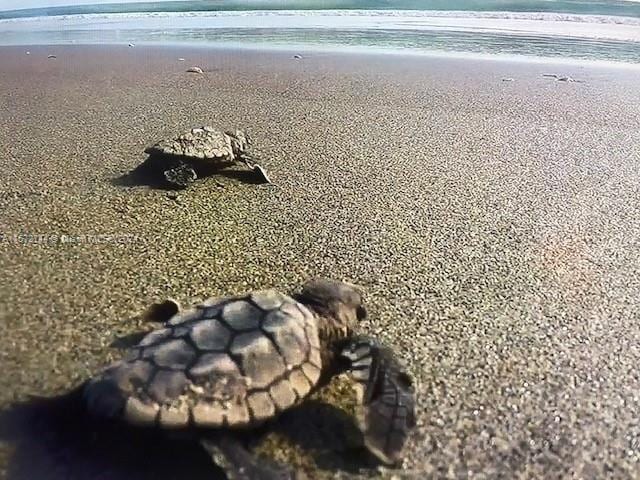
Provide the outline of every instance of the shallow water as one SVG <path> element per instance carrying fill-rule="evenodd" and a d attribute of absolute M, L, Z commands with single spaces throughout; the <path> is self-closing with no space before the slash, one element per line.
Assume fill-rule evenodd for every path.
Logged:
<path fill-rule="evenodd" d="M 621 11 L 632 16 L 608 15 L 597 9 L 598 14 L 550 12 L 403 10 L 331 10 L 197 11 L 126 13 L 83 13 L 0 20 L 0 45 L 97 43 L 169 43 L 272 48 L 278 47 L 340 49 L 369 49 L 415 53 L 446 52 L 485 55 L 561 58 L 615 62 L 640 63 L 640 3 Z"/>
<path fill-rule="evenodd" d="M 59 15 L 105 13 L 158 12 L 184 12 L 201 11 L 208 12 L 223 11 L 282 10 L 329 10 L 333 9 L 354 10 L 412 10 L 421 11 L 438 10 L 482 12 L 543 12 L 627 16 L 636 17 L 640 16 L 640 6 L 638 0 L 455 0 L 191 0 L 144 2 L 135 0 L 124 3 L 113 3 L 102 0 L 103 4 L 93 4 L 54 6 L 69 4 L 67 0 L 50 0 L 46 3 L 54 7 L 13 10 L 0 5 L 0 18 L 29 17 L 48 15 Z"/>

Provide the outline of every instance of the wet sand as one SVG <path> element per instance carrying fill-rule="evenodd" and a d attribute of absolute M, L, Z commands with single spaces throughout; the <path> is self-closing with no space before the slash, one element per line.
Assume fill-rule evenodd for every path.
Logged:
<path fill-rule="evenodd" d="M 640 213 L 640 86 L 636 72 L 604 68 L 414 57 L 309 53 L 295 60 L 291 53 L 148 47 L 0 47 L 0 268 L 4 275 L 0 287 L 0 409 L 31 394 L 60 395 L 120 354 L 111 345 L 116 338 L 145 327 L 138 315 L 149 303 L 170 296 L 184 303 L 269 286 L 291 291 L 312 275 L 343 278 L 366 287 L 370 318 L 362 327 L 396 348 L 417 381 L 419 426 L 401 471 L 383 473 L 409 478 L 632 478 L 640 471 L 639 383 Z M 135 457 L 135 442 L 120 436 L 128 460 L 104 452 L 118 442 L 81 440 L 83 425 L 64 427 L 75 418 L 70 409 L 56 432 L 20 442 L 5 432 L 0 464 L 5 478 L 146 478 L 214 478 L 206 456 L 159 445 L 160 456 Z M 202 181 L 172 200 L 164 190 L 128 184 L 126 174 L 144 160 L 143 149 L 157 139 L 205 124 L 228 128 L 248 128 L 275 186 L 254 185 L 240 169 Z M 338 446 L 350 443 L 336 432 L 349 423 L 336 411 L 315 405 L 322 419 L 306 427 L 311 453 L 272 437 L 260 448 L 307 468 L 310 477 L 354 474 L 372 465 Z M 327 395 L 349 404 L 348 387 L 339 383 Z M 563 83 L 541 76 L 546 73 L 568 74 L 584 83 Z M 192 65 L 203 67 L 204 76 L 184 73 Z"/>

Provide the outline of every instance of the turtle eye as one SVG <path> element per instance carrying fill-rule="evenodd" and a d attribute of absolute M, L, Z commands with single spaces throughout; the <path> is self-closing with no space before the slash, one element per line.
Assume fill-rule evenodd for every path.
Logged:
<path fill-rule="evenodd" d="M 358 321 L 361 321 L 365 319 L 367 315 L 366 309 L 362 306 L 358 306 L 356 310 L 356 314 Z"/>

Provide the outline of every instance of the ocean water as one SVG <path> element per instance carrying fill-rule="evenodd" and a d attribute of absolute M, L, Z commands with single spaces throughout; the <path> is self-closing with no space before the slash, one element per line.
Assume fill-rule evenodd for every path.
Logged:
<path fill-rule="evenodd" d="M 192 44 L 221 46 L 300 49 L 340 49 L 414 53 L 514 57 L 626 63 L 640 65 L 640 1 L 552 0 L 346 0 L 342 1 L 320 0 L 189 0 L 185 1 L 96 5 L 5 11 L 0 11 L 0 45 L 109 43 Z"/>

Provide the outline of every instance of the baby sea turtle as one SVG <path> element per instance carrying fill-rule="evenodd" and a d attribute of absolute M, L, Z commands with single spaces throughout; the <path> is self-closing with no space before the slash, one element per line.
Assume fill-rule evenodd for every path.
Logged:
<path fill-rule="evenodd" d="M 148 311 L 149 319 L 164 322 L 163 327 L 148 334 L 122 359 L 85 383 L 83 394 L 89 413 L 100 417 L 121 420 L 140 427 L 196 434 L 202 446 L 232 479 L 293 479 L 295 474 L 282 467 L 266 465 L 253 458 L 240 442 L 240 434 L 276 417 L 284 411 L 301 403 L 315 390 L 326 384 L 335 375 L 346 373 L 353 381 L 359 398 L 358 419 L 366 447 L 384 463 L 393 464 L 399 460 L 408 434 L 415 424 L 414 393 L 411 380 L 391 351 L 372 338 L 354 334 L 358 322 L 366 316 L 360 292 L 352 285 L 341 282 L 318 279 L 307 282 L 300 293 L 288 296 L 273 290 L 259 291 L 244 295 L 208 300 L 186 311 L 181 311 L 177 303 L 171 300 L 152 306 Z"/>
<path fill-rule="evenodd" d="M 223 132 L 210 127 L 205 126 L 200 128 L 195 128 L 172 139 L 162 140 L 145 149 L 145 153 L 149 154 L 157 168 L 161 168 L 167 181 L 176 187 L 185 188 L 197 179 L 198 173 L 205 174 L 238 163 L 242 163 L 255 172 L 260 181 L 269 183 L 270 180 L 265 170 L 255 162 L 253 157 L 249 152 L 251 145 L 251 140 L 245 132 L 239 130 Z"/>

